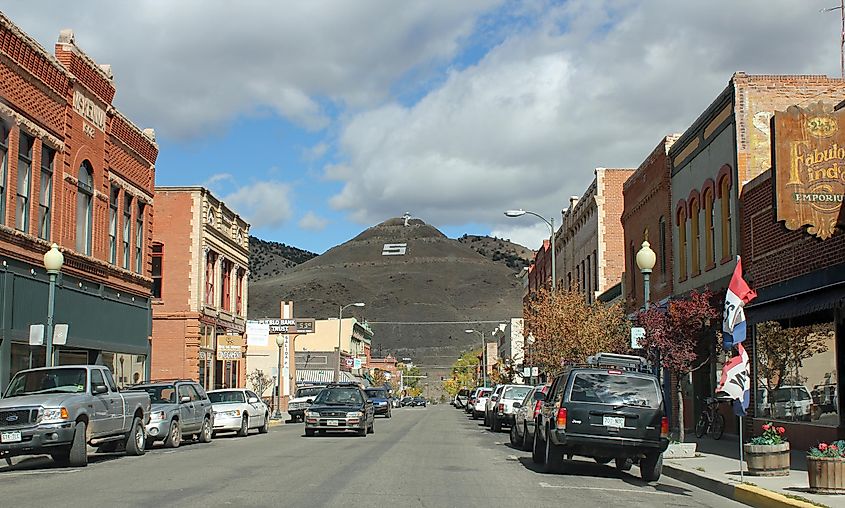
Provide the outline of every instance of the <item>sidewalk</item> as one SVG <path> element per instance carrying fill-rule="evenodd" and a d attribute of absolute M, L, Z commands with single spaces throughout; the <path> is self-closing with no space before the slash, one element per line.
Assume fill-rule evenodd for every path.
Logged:
<path fill-rule="evenodd" d="M 791 470 L 789 476 L 779 477 L 744 476 L 744 483 L 740 483 L 739 441 L 737 436 L 725 434 L 719 441 L 708 438 L 697 439 L 693 436 L 687 437 L 687 442 L 697 442 L 697 454 L 695 458 L 665 459 L 663 473 L 668 476 L 752 506 L 793 506 L 812 507 L 807 501 L 832 508 L 839 507 L 845 508 L 845 496 L 815 494 L 809 493 L 806 463 L 806 453 L 802 451 L 793 451 L 791 455 Z"/>

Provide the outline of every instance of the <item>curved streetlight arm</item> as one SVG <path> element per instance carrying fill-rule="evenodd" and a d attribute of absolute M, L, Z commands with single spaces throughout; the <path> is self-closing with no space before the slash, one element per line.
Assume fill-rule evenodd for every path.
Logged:
<path fill-rule="evenodd" d="M 534 216 L 546 223 L 550 227 L 551 257 L 552 293 L 556 293 L 556 269 L 555 234 L 556 234 L 553 217 L 549 220 L 542 216 L 534 212 L 520 209 L 521 210 L 506 211 L 505 215 L 509 217 L 518 217 L 526 214 Z"/>

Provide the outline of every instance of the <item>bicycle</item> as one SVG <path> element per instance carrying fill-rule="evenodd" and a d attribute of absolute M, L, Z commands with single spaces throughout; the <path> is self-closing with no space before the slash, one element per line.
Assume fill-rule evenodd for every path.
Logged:
<path fill-rule="evenodd" d="M 695 434 L 697 438 L 702 438 L 709 430 L 709 435 L 715 440 L 720 439 L 724 433 L 725 423 L 725 419 L 723 415 L 718 412 L 719 399 L 711 397 L 704 399 L 705 406 L 695 426 Z"/>

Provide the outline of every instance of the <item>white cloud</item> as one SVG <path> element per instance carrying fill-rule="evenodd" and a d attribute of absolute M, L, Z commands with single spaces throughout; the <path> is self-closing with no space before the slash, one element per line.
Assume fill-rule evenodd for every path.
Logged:
<path fill-rule="evenodd" d="M 324 229 L 328 224 L 328 220 L 324 218 L 317 216 L 313 211 L 309 211 L 299 220 L 298 224 L 301 229 L 312 231 L 319 231 Z"/>
<path fill-rule="evenodd" d="M 259 181 L 240 187 L 234 192 L 224 197 L 223 201 L 238 214 L 246 218 L 253 228 L 272 228 L 281 226 L 292 218 L 291 195 L 291 186 L 286 183 L 274 181 Z"/>
<path fill-rule="evenodd" d="M 211 175 L 204 181 L 202 185 L 209 188 L 214 186 L 222 182 L 230 181 L 234 180 L 234 176 L 229 173 L 217 173 Z"/>
<path fill-rule="evenodd" d="M 302 155 L 303 159 L 309 161 L 313 161 L 321 159 L 327 152 L 329 148 L 329 144 L 325 142 L 321 142 L 309 147 L 304 149 Z"/>
<path fill-rule="evenodd" d="M 491 231 L 490 235 L 495 237 L 508 239 L 512 242 L 523 246 L 532 250 L 537 250 L 541 247 L 543 239 L 550 239 L 550 230 L 547 225 L 540 223 L 539 224 L 527 225 L 522 226 L 515 224 L 510 227 L 500 227 Z M 526 218 L 522 219 L 511 219 L 516 222 L 522 220 L 529 222 L 534 218 Z"/>

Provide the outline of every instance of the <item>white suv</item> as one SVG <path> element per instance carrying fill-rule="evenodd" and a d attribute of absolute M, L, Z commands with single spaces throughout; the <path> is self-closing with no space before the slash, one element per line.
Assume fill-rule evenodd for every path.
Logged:
<path fill-rule="evenodd" d="M 473 419 L 479 419 L 484 415 L 485 411 L 486 402 L 492 391 L 492 389 L 483 387 L 477 389 L 476 394 L 474 398 L 474 402 L 471 413 Z"/>
<path fill-rule="evenodd" d="M 503 425 L 513 426 L 515 410 L 513 406 L 514 402 L 521 402 L 527 394 L 533 387 L 525 385 L 508 384 L 502 386 L 498 399 L 493 405 L 492 410 L 490 426 L 494 432 L 500 432 Z"/>

